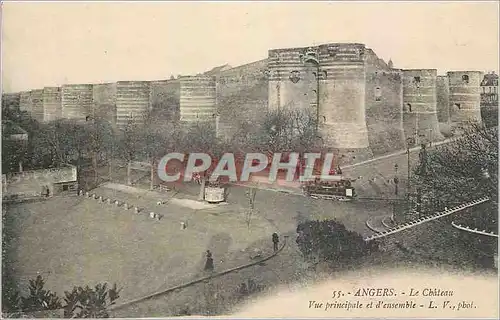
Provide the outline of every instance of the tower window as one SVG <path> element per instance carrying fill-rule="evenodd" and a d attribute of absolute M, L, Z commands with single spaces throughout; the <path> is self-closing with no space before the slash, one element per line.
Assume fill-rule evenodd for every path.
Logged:
<path fill-rule="evenodd" d="M 412 112 L 412 106 L 409 102 L 407 105 L 406 103 L 406 110 L 404 111 L 408 112 Z"/>
<path fill-rule="evenodd" d="M 469 82 L 469 76 L 467 75 L 463 75 L 462 77 L 462 81 L 466 84 L 470 83 Z"/>
<path fill-rule="evenodd" d="M 413 78 L 413 82 L 416 84 L 420 84 L 421 80 L 422 79 L 418 76 L 416 76 Z"/>
<path fill-rule="evenodd" d="M 323 71 L 323 75 L 325 80 L 327 79 L 327 71 Z"/>
<path fill-rule="evenodd" d="M 454 106 L 459 110 L 461 110 L 461 104 L 459 103 L 455 103 Z"/>

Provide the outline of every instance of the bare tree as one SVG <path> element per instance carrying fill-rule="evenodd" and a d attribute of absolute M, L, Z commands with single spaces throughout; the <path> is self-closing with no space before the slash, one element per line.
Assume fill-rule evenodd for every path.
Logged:
<path fill-rule="evenodd" d="M 250 225 L 252 217 L 255 211 L 255 201 L 257 190 L 257 188 L 250 188 L 246 190 L 245 195 L 248 201 L 248 208 L 245 213 L 245 219 L 248 229 L 250 228 Z"/>
<path fill-rule="evenodd" d="M 220 147 L 220 142 L 216 136 L 215 128 L 211 122 L 194 122 L 185 126 L 183 136 L 181 140 L 181 147 L 184 152 L 189 153 L 204 153 L 212 155 L 212 157 L 218 157 L 223 150 Z M 209 172 L 205 171 L 201 175 L 200 189 L 198 199 L 204 201 L 206 182 L 209 177 Z"/>
<path fill-rule="evenodd" d="M 254 138 L 254 143 L 264 150 L 274 152 L 281 152 L 293 150 L 300 152 L 305 152 L 319 147 L 321 140 L 317 127 L 317 121 L 315 113 L 309 110 L 289 108 L 282 108 L 284 109 L 271 110 L 267 113 L 260 130 Z"/>

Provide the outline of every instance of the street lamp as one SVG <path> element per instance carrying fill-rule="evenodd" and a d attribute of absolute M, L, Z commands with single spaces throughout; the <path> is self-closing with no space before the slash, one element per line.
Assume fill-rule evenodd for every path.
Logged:
<path fill-rule="evenodd" d="M 399 180 L 397 174 L 398 169 L 398 165 L 397 162 L 394 166 L 395 170 L 395 175 L 394 179 L 395 187 L 395 195 L 398 195 L 398 186 Z"/>
<path fill-rule="evenodd" d="M 410 174 L 411 170 L 410 157 L 410 145 L 412 145 L 416 143 L 416 136 L 414 137 L 409 137 L 406 139 L 407 145 L 407 190 L 406 195 L 407 207 L 408 205 L 407 210 L 410 211 L 412 210 L 411 199 L 411 178 Z"/>
<path fill-rule="evenodd" d="M 411 185 L 410 178 L 411 178 L 410 174 L 411 170 L 410 161 L 410 145 L 414 144 L 415 143 L 415 139 L 412 137 L 410 137 L 406 139 L 407 143 L 407 165 L 408 173 L 407 180 L 408 178 L 407 187 L 407 193 L 409 196 L 410 192 L 410 183 Z"/>
<path fill-rule="evenodd" d="M 97 183 L 98 178 L 97 167 L 97 131 L 95 117 L 94 115 L 90 116 L 86 116 L 85 121 L 89 123 L 90 124 L 91 132 L 91 141 L 90 145 L 92 152 L 92 161 L 94 169 L 94 183 Z"/>

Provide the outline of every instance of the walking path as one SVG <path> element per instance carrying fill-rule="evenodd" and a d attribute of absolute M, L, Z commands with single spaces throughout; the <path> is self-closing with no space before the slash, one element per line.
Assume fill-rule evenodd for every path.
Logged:
<path fill-rule="evenodd" d="M 400 151 L 385 155 L 374 158 L 349 165 L 343 166 L 342 169 L 344 169 L 356 167 L 382 160 L 401 155 L 406 154 L 407 154 L 407 150 L 400 150 Z M 442 141 L 432 143 L 431 148 L 434 147 L 442 145 L 456 140 L 458 138 L 449 138 L 451 139 L 446 139 Z M 418 151 L 422 148 L 419 146 L 408 149 L 411 151 L 409 152 L 412 152 Z"/>
<path fill-rule="evenodd" d="M 384 224 L 384 219 L 388 216 L 377 216 L 367 219 L 365 225 L 371 230 L 377 233 L 381 233 L 386 231 L 388 229 Z"/>
<path fill-rule="evenodd" d="M 213 274 L 179 285 L 157 292 L 149 294 L 145 296 L 132 300 L 119 304 L 112 306 L 109 310 L 111 311 L 121 309 L 128 306 L 147 300 L 163 295 L 170 293 L 176 290 L 183 289 L 199 283 L 223 276 L 224 275 L 242 270 L 262 263 L 271 259 L 279 254 L 283 249 L 286 245 L 287 236 L 285 237 L 282 245 L 278 250 L 274 252 L 270 255 L 262 259 L 245 264 L 217 273 Z"/>
<path fill-rule="evenodd" d="M 120 184 L 112 183 L 104 183 L 101 187 L 114 190 L 136 195 L 143 196 L 150 199 L 159 199 L 156 201 L 166 201 L 171 204 L 195 210 L 199 210 L 212 209 L 218 207 L 219 205 L 210 204 L 200 201 L 190 199 L 184 195 L 182 199 L 180 198 L 175 198 L 176 193 L 172 191 L 165 193 L 154 191 L 147 190 L 135 187 Z M 154 203 L 149 204 L 154 206 Z"/>

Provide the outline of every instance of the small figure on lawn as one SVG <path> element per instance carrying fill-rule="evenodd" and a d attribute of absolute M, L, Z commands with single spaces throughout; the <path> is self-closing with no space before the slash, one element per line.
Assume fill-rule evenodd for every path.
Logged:
<path fill-rule="evenodd" d="M 278 251 L 279 237 L 277 233 L 275 231 L 272 235 L 272 239 L 274 252 Z"/>
<path fill-rule="evenodd" d="M 214 264 L 212 254 L 210 250 L 207 250 L 206 253 L 206 262 L 204 270 L 207 271 L 213 271 L 214 269 Z"/>

